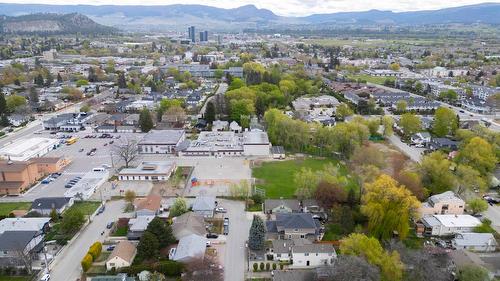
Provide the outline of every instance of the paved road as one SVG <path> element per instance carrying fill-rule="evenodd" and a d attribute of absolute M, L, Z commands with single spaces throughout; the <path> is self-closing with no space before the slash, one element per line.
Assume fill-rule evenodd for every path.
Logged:
<path fill-rule="evenodd" d="M 411 159 L 416 162 L 420 162 L 422 156 L 422 152 L 426 149 L 422 148 L 417 148 L 413 146 L 409 146 L 408 144 L 402 142 L 398 136 L 394 135 L 393 135 L 389 137 L 390 142 Z"/>
<path fill-rule="evenodd" d="M 226 241 L 226 247 L 224 251 L 225 256 L 224 269 L 224 281 L 243 281 L 244 279 L 246 267 L 246 251 L 245 244 L 248 237 L 251 221 L 248 217 L 244 209 L 244 203 L 240 201 L 218 200 L 220 201 L 220 205 L 227 209 L 226 217 L 229 217 L 229 234 Z"/>
<path fill-rule="evenodd" d="M 483 215 L 492 221 L 492 225 L 498 233 L 499 231 L 500 233 L 500 206 L 495 205 L 493 206 L 489 206 L 487 211 L 483 213 Z"/>
<path fill-rule="evenodd" d="M 90 245 L 97 241 L 103 241 L 106 234 L 103 236 L 100 235 L 103 230 L 107 233 L 106 224 L 111 221 L 113 221 L 122 216 L 123 210 L 125 206 L 125 202 L 122 200 L 118 201 L 111 201 L 106 204 L 106 210 L 101 214 L 95 217 L 91 223 L 87 226 L 76 240 L 72 244 L 65 247 L 56 257 L 54 261 L 51 265 L 51 281 L 73 281 L 80 277 L 81 273 L 81 269 L 80 262 Z"/>

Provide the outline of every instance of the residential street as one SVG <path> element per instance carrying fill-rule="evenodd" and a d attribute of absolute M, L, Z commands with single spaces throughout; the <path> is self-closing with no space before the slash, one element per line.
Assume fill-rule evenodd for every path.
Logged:
<path fill-rule="evenodd" d="M 500 206 L 496 205 L 492 206 L 489 206 L 487 211 L 482 214 L 487 218 L 492 221 L 492 225 L 498 233 L 499 231 L 500 233 Z"/>
<path fill-rule="evenodd" d="M 420 162 L 422 155 L 421 153 L 426 149 L 423 148 L 417 148 L 413 146 L 410 146 L 405 143 L 402 142 L 399 137 L 395 135 L 391 135 L 389 138 L 390 142 L 406 155 L 416 162 Z"/>
<path fill-rule="evenodd" d="M 227 217 L 229 217 L 229 234 L 226 241 L 224 269 L 224 281 L 240 281 L 244 280 L 246 266 L 246 262 L 245 252 L 246 254 L 245 244 L 248 236 L 251 223 L 251 219 L 247 217 L 247 213 L 245 211 L 245 206 L 243 201 L 237 201 L 219 200 L 220 205 L 227 209 Z"/>
<path fill-rule="evenodd" d="M 122 200 L 118 201 L 110 201 L 105 205 L 106 207 L 105 211 L 101 214 L 95 217 L 91 223 L 87 226 L 76 240 L 72 244 L 65 247 L 56 257 L 51 266 L 51 281 L 74 281 L 80 277 L 81 271 L 80 262 L 90 245 L 97 241 L 103 241 L 105 236 L 100 236 L 103 230 L 108 231 L 105 226 L 108 222 L 113 221 L 122 216 L 123 210 L 125 206 L 125 202 Z"/>

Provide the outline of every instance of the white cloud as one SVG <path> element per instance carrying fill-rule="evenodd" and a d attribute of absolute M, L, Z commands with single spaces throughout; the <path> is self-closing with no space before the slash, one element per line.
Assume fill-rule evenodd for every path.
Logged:
<path fill-rule="evenodd" d="M 70 3 L 73 4 L 110 5 L 157 5 L 180 4 L 200 4 L 214 6 L 222 8 L 233 8 L 249 4 L 253 4 L 260 8 L 264 8 L 272 10 L 276 14 L 286 16 L 300 16 L 312 14 L 323 13 L 358 11 L 364 11 L 372 9 L 399 11 L 431 10 L 449 7 L 483 3 L 487 0 L 412 0 L 381 0 L 377 1 L 371 0 L 277 0 L 273 1 L 265 0 L 184 0 L 122 0 L 118 2 L 115 0 L 75 0 Z M 54 0 L 3 0 L 2 3 L 25 3 L 48 4 L 69 4 L 68 1 Z M 492 2 L 500 3 L 500 0 L 487 1 Z"/>

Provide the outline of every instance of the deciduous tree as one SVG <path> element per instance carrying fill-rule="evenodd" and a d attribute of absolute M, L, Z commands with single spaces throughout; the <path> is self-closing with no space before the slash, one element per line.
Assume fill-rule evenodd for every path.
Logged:
<path fill-rule="evenodd" d="M 473 137 L 459 152 L 457 159 L 458 162 L 473 167 L 481 173 L 481 175 L 486 176 L 492 173 L 496 166 L 498 160 L 491 144 L 487 141 L 480 137 Z"/>
<path fill-rule="evenodd" d="M 173 204 L 170 208 L 169 215 L 171 217 L 176 217 L 188 212 L 188 210 L 187 203 L 185 199 L 181 197 L 177 197 L 179 198 L 176 198 Z"/>
<path fill-rule="evenodd" d="M 436 136 L 441 137 L 454 134 L 458 127 L 458 118 L 456 113 L 452 110 L 444 107 L 440 107 L 435 111 L 433 127 L 433 131 Z"/>

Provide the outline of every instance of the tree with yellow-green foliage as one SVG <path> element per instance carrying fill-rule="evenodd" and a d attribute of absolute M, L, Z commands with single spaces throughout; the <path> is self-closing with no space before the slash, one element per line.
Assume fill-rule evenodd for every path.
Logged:
<path fill-rule="evenodd" d="M 379 241 L 375 238 L 366 236 L 365 234 L 353 233 L 341 241 L 340 250 L 343 255 L 349 255 L 363 257 L 371 264 L 379 267 L 382 275 L 382 280 L 387 281 L 395 281 L 402 280 L 403 276 L 403 270 L 404 266 L 400 259 L 399 255 L 396 251 L 390 252 L 384 250 Z"/>
<path fill-rule="evenodd" d="M 92 265 L 93 260 L 91 255 L 87 253 L 81 261 L 82 270 L 85 272 L 87 272 L 89 270 Z"/>
<path fill-rule="evenodd" d="M 421 162 L 418 168 L 420 173 L 422 177 L 422 181 L 425 187 L 429 189 L 433 194 L 441 193 L 452 189 L 455 183 L 456 178 L 455 177 L 451 170 L 453 163 L 447 159 L 447 155 L 440 151 L 436 151 L 427 155 L 423 157 Z"/>
<path fill-rule="evenodd" d="M 396 231 L 401 239 L 405 239 L 408 234 L 410 226 L 409 225 L 410 218 L 417 216 L 417 211 L 421 203 L 412 193 L 412 192 L 403 186 L 398 185 L 397 181 L 388 175 L 382 174 L 373 182 L 365 185 L 365 192 L 362 197 L 362 204 L 361 209 L 362 213 L 368 217 L 368 228 L 371 234 L 378 239 L 389 240 Z"/>
<path fill-rule="evenodd" d="M 482 176 L 486 176 L 492 173 L 494 170 L 498 161 L 494 150 L 491 144 L 487 141 L 480 137 L 474 137 L 468 141 L 462 149 L 460 149 L 457 159 L 458 162 L 473 167 L 480 172 Z"/>

